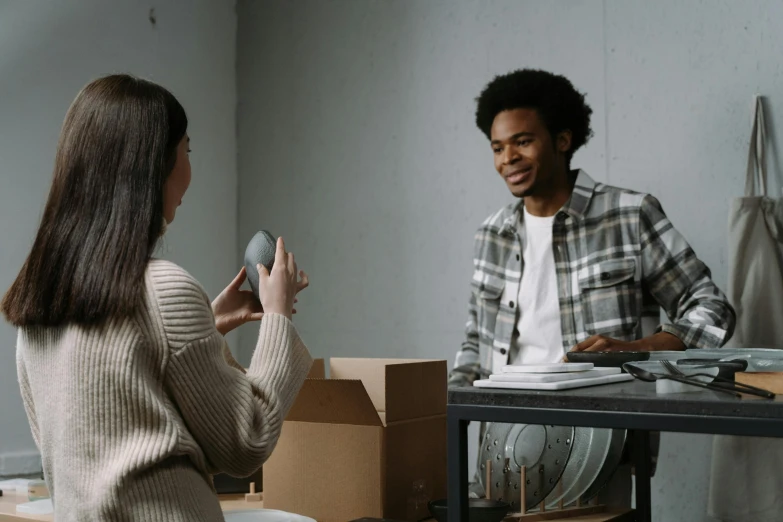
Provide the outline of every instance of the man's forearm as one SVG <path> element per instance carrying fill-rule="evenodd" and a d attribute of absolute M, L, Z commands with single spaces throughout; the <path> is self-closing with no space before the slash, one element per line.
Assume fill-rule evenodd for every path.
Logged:
<path fill-rule="evenodd" d="M 681 351 L 687 348 L 680 338 L 668 332 L 660 332 L 630 343 L 636 345 L 639 349 L 639 351 Z"/>

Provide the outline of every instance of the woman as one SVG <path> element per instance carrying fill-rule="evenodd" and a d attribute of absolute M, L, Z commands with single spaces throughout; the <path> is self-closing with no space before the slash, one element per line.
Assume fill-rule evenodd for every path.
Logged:
<path fill-rule="evenodd" d="M 53 184 L 31 252 L 2 303 L 2 312 L 19 330 L 17 346 L 18 379 L 33 435 L 41 452 L 45 477 L 55 506 L 55 520 L 223 521 L 223 516 L 209 476 L 217 471 L 244 477 L 258 470 L 275 446 L 284 419 L 313 362 L 290 320 L 295 294 L 307 285 L 306 274 L 299 281 L 293 256 L 279 240 L 272 273 L 259 265 L 259 296 L 264 313 L 256 349 L 246 373 L 241 372 L 225 348 L 222 334 L 246 321 L 260 318 L 246 292 L 239 291 L 245 276 L 243 271 L 216 300 L 214 313 L 200 284 L 183 269 L 170 262 L 152 259 L 153 250 L 167 223 L 172 221 L 190 182 L 186 114 L 171 93 L 153 83 L 119 74 L 90 83 L 79 94 L 66 115 L 56 155 Z"/>

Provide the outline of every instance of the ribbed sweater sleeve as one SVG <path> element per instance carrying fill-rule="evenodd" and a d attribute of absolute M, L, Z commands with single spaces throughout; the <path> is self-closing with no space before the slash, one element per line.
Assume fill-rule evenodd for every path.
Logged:
<path fill-rule="evenodd" d="M 189 430 L 202 449 L 212 468 L 236 476 L 247 476 L 256 471 L 268 457 L 275 446 L 284 420 L 312 364 L 312 359 L 291 321 L 282 315 L 268 313 L 261 321 L 258 340 L 247 374 L 229 364 L 225 355 L 225 341 L 215 327 L 209 301 L 200 285 L 182 269 L 170 263 L 158 262 L 149 267 L 156 294 L 164 331 L 171 351 L 164 382 Z"/>
<path fill-rule="evenodd" d="M 21 352 L 21 342 L 17 341 L 17 348 L 16 356 L 17 368 L 17 375 L 24 406 L 29 422 L 33 439 L 40 452 L 41 446 L 40 433 L 38 423 L 32 392 L 25 362 Z M 18 337 L 21 339 L 22 333 L 20 329 Z"/>

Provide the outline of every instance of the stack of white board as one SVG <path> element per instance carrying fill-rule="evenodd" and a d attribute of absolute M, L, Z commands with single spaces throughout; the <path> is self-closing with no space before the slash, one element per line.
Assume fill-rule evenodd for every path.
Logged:
<path fill-rule="evenodd" d="M 593 363 L 555 363 L 551 364 L 503 366 L 501 373 L 493 374 L 487 379 L 474 381 L 473 386 L 483 388 L 521 389 L 530 390 L 562 390 L 627 381 L 634 379 L 631 375 L 622 372 L 620 368 L 594 368 Z"/>

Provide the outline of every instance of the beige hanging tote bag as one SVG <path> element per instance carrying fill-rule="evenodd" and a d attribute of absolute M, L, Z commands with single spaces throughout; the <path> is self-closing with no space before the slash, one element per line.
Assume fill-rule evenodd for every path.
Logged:
<path fill-rule="evenodd" d="M 729 262 L 728 296 L 737 313 L 737 324 L 734 335 L 728 346 L 735 348 L 783 348 L 783 200 L 767 196 L 766 137 L 762 99 L 758 95 L 755 100 L 755 108 L 746 176 L 745 196 L 734 200 L 730 207 L 728 240 Z M 713 454 L 708 514 L 724 522 L 780 522 L 783 518 L 783 439 L 725 436 L 715 436 L 713 440 Z"/>

